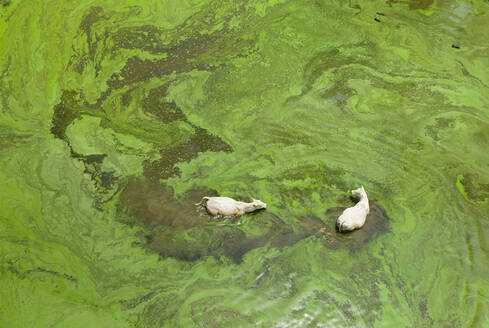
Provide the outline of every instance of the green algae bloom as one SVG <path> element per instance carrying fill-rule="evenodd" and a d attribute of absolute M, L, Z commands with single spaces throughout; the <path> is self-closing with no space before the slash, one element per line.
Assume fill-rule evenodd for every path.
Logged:
<path fill-rule="evenodd" d="M 489 327 L 489 18 L 489 2 L 468 0 L 445 1 L 429 0 L 344 1 L 250 0 L 241 1 L 179 0 L 109 0 L 102 1 L 0 0 L 0 327 L 171 327 Z M 233 219 L 213 219 L 194 206 L 204 196 L 223 195 L 249 202 L 250 196 L 268 203 L 267 210 Z M 334 228 L 335 220 L 344 208 L 353 204 L 348 192 L 364 184 L 373 207 L 364 229 L 341 235 Z"/>

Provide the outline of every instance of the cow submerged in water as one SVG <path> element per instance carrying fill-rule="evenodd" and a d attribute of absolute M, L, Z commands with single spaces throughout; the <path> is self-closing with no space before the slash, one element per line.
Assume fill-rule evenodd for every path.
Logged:
<path fill-rule="evenodd" d="M 353 195 L 359 197 L 360 201 L 354 206 L 346 209 L 344 211 L 337 220 L 337 225 L 339 232 L 343 232 L 350 231 L 361 228 L 365 224 L 366 218 L 370 211 L 368 198 L 363 186 L 360 188 L 351 191 Z"/>
<path fill-rule="evenodd" d="M 198 206 L 206 209 L 209 214 L 215 216 L 221 215 L 222 216 L 240 216 L 246 213 L 252 212 L 256 210 L 262 209 L 266 209 L 267 205 L 263 202 L 259 200 L 252 198 L 252 202 L 248 203 L 234 200 L 234 199 L 227 197 L 206 197 L 208 196 L 202 198 L 201 202 L 196 204 Z"/>

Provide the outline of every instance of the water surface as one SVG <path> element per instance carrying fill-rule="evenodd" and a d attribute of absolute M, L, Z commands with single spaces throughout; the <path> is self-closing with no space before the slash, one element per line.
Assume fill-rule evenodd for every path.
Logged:
<path fill-rule="evenodd" d="M 489 1 L 390 0 L 386 1 L 254 1 L 162 0 L 50 1 L 11 0 L 0 3 L 0 327 L 484 327 L 489 325 Z M 246 201 L 253 197 L 268 203 L 267 210 L 237 219 L 217 220 L 196 209 L 194 204 L 204 195 L 224 195 Z M 344 208 L 353 204 L 348 193 L 363 184 L 371 198 L 372 212 L 363 230 L 341 236 L 334 229 L 334 221 Z"/>

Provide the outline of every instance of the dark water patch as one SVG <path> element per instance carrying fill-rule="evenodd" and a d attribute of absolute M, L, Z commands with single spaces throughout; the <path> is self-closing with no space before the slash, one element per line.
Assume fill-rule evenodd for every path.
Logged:
<path fill-rule="evenodd" d="M 173 147 L 160 149 L 160 159 L 155 161 L 145 160 L 143 166 L 145 176 L 156 181 L 179 175 L 179 170 L 175 167 L 176 163 L 193 159 L 201 152 L 212 151 L 220 151 L 231 152 L 232 148 L 220 138 L 189 122 L 183 112 L 175 103 L 166 100 L 168 84 L 164 84 L 160 87 L 150 90 L 148 94 L 142 101 L 142 108 L 158 118 L 163 128 L 165 124 L 177 121 L 186 122 L 193 130 L 193 134 L 183 143 L 174 143 Z M 75 91 L 69 90 L 64 90 L 59 102 L 54 108 L 51 131 L 54 136 L 65 141 L 70 149 L 72 157 L 84 163 L 84 172 L 89 174 L 96 187 L 98 193 L 95 207 L 100 209 L 104 201 L 112 198 L 114 189 L 117 184 L 118 180 L 111 172 L 106 172 L 102 170 L 103 161 L 106 155 L 84 155 L 76 153 L 72 148 L 66 135 L 66 129 L 73 121 L 82 117 L 85 106 L 80 105 L 82 95 Z M 130 94 L 126 96 L 126 101 L 130 101 Z M 93 115 L 94 110 L 90 110 Z"/>
<path fill-rule="evenodd" d="M 81 161 L 84 165 L 84 173 L 88 174 L 94 184 L 97 193 L 94 197 L 94 207 L 99 210 L 103 210 L 103 204 L 111 200 L 120 189 L 119 180 L 113 173 L 104 171 L 102 169 L 103 162 L 107 155 L 105 154 L 82 155 L 77 153 L 72 150 L 71 145 L 69 145 L 71 153 L 71 157 Z"/>
<path fill-rule="evenodd" d="M 95 36 L 95 41 L 92 40 L 93 35 L 92 30 L 93 25 L 101 21 L 110 19 L 109 17 L 103 14 L 103 7 L 95 6 L 90 8 L 88 13 L 84 16 L 80 24 L 79 29 L 86 34 L 87 39 L 88 51 L 88 55 L 91 61 L 95 62 L 95 58 L 98 44 L 98 40 L 99 41 L 103 40 L 101 36 Z M 79 63 L 79 65 L 76 70 L 81 73 L 83 73 L 84 69 L 87 59 L 82 56 L 82 59 Z M 95 67 L 97 74 L 100 69 L 100 63 L 96 63 Z"/>
<path fill-rule="evenodd" d="M 164 41 L 162 37 L 166 31 L 151 25 L 142 25 L 144 26 L 127 27 L 123 27 L 112 33 L 111 37 L 117 47 L 125 49 L 139 49 L 154 54 L 160 54 L 168 51 L 168 46 L 163 44 Z"/>
<path fill-rule="evenodd" d="M 213 255 L 218 257 L 224 255 L 229 256 L 234 262 L 239 263 L 242 255 L 240 246 L 246 238 L 244 232 L 237 228 L 232 226 L 204 226 L 188 229 L 167 227 L 153 231 L 149 240 L 148 248 L 164 257 L 171 257 L 186 261 L 194 261 L 206 256 Z"/>
<path fill-rule="evenodd" d="M 322 229 L 327 227 L 319 218 L 312 216 L 302 216 L 304 217 L 299 217 L 298 220 L 299 226 L 304 227 L 302 228 L 308 230 L 313 231 L 318 231 Z"/>
<path fill-rule="evenodd" d="M 232 16 L 228 16 L 225 21 L 222 28 L 211 33 L 201 33 L 201 27 L 186 22 L 177 28 L 179 36 L 167 41 L 162 39 L 162 35 L 170 34 L 176 30 L 165 30 L 149 25 L 122 28 L 116 31 L 105 33 L 105 40 L 97 40 L 107 42 L 108 38 L 114 44 L 112 53 L 119 49 L 139 49 L 154 54 L 160 54 L 166 57 L 152 60 L 142 59 L 137 56 L 130 57 L 120 72 L 114 73 L 107 82 L 109 88 L 96 103 L 102 102 L 110 94 L 112 90 L 172 74 L 188 72 L 196 69 L 201 70 L 214 71 L 216 67 L 223 66 L 222 62 L 234 57 L 245 57 L 256 49 L 256 40 L 253 38 L 237 36 L 237 32 L 227 26 Z M 209 11 L 198 12 L 198 16 L 205 16 L 205 22 L 210 23 L 215 20 L 215 12 Z M 220 56 L 213 55 L 207 59 L 206 53 L 218 52 Z"/>
<path fill-rule="evenodd" d="M 194 132 L 185 143 L 177 144 L 170 148 L 161 149 L 161 159 L 157 161 L 144 161 L 144 175 L 156 180 L 179 176 L 179 169 L 175 167 L 176 163 L 193 159 L 201 152 L 212 151 L 220 151 L 231 152 L 232 148 L 220 138 L 209 133 L 204 129 L 189 122 L 182 111 L 175 102 L 166 100 L 169 82 L 159 87 L 150 90 L 148 95 L 143 98 L 141 105 L 144 111 L 153 115 L 160 121 L 165 124 L 180 120 L 188 124 L 193 128 Z M 99 98 L 96 103 L 92 105 L 85 103 L 83 106 L 98 110 L 111 92 L 111 88 L 117 88 L 153 77 L 169 74 L 179 67 L 177 62 L 171 62 L 172 59 L 162 59 L 163 61 L 170 60 L 169 66 L 161 65 L 160 61 L 143 60 L 137 57 L 132 57 L 128 61 L 121 74 L 123 79 L 129 78 L 122 83 L 119 76 L 113 79 L 113 83 L 109 82 L 109 88 Z M 53 119 L 53 133 L 64 138 L 66 127 L 75 119 L 80 117 L 77 108 L 79 95 L 73 92 L 67 92 L 55 109 L 55 115 Z M 127 107 L 132 100 L 132 89 L 122 95 L 122 103 Z M 180 62 L 186 58 L 177 55 L 171 58 Z M 192 52 L 184 50 L 187 55 Z M 127 77 L 124 72 L 128 73 Z"/>
<path fill-rule="evenodd" d="M 170 45 L 165 45 L 159 48 L 157 52 L 162 52 L 166 54 L 165 58 L 155 59 L 156 60 L 142 59 L 136 56 L 130 57 L 119 73 L 114 73 L 107 83 L 111 89 L 119 89 L 127 85 L 143 82 L 155 77 L 160 77 L 174 73 L 179 73 L 188 72 L 194 69 L 212 71 L 223 64 L 218 63 L 225 58 L 213 57 L 214 61 L 204 61 L 199 58 L 215 48 L 223 50 L 226 49 L 228 53 L 227 57 L 245 57 L 256 47 L 256 41 L 245 39 L 231 37 L 234 33 L 226 28 L 222 29 L 211 34 L 189 33 L 186 39 L 177 41 Z M 116 48 L 122 46 L 116 43 Z"/>
<path fill-rule="evenodd" d="M 341 239 L 336 236 L 336 232 L 334 228 L 326 224 L 320 219 L 316 217 L 310 216 L 299 217 L 298 221 L 299 225 L 304 232 L 307 237 L 314 235 L 316 235 L 321 238 L 323 243 L 327 248 L 332 249 L 337 249 L 343 245 Z"/>
<path fill-rule="evenodd" d="M 120 196 L 120 203 L 118 212 L 134 218 L 136 223 L 145 227 L 151 229 L 161 226 L 170 227 L 184 227 L 188 228 L 202 225 L 208 217 L 196 211 L 195 203 L 199 202 L 202 197 L 208 195 L 215 195 L 215 192 L 208 190 L 196 191 L 187 194 L 179 201 L 175 200 L 173 191 L 169 188 L 151 180 L 145 181 L 138 179 L 130 179 Z"/>
<path fill-rule="evenodd" d="M 122 220 L 128 224 L 134 224 L 144 227 L 147 232 L 147 240 L 146 247 L 164 257 L 172 257 L 188 261 L 194 261 L 204 256 L 211 255 L 227 255 L 233 258 L 242 257 L 242 249 L 246 239 L 244 232 L 234 226 L 209 224 L 209 216 L 198 210 L 195 205 L 204 196 L 211 196 L 217 193 L 207 190 L 195 190 L 184 195 L 179 201 L 175 200 L 172 190 L 156 182 L 131 179 L 120 196 L 119 215 L 130 219 Z"/>
<path fill-rule="evenodd" d="M 281 249 L 285 247 L 292 246 L 298 242 L 312 235 L 315 232 L 305 229 L 298 229 L 292 225 L 287 224 L 277 217 L 274 222 L 270 229 L 267 233 L 265 237 L 269 240 L 270 247 Z"/>
<path fill-rule="evenodd" d="M 200 152 L 232 152 L 232 148 L 219 137 L 209 133 L 204 129 L 193 124 L 185 118 L 184 121 L 194 129 L 193 135 L 185 142 L 176 145 L 167 149 L 160 150 L 160 159 L 155 161 L 147 161 L 143 162 L 144 174 L 147 178 L 157 181 L 160 179 L 165 179 L 180 175 L 180 170 L 174 165 L 180 162 L 187 162 L 197 157 Z M 159 115 L 167 120 L 179 117 L 185 117 L 183 113 L 173 102 L 169 105 L 165 105 L 160 109 L 172 111 L 170 113 L 162 111 Z"/>
<path fill-rule="evenodd" d="M 482 203 L 489 199 L 489 182 L 485 183 L 485 179 L 480 176 L 476 174 L 467 173 L 458 178 L 458 183 L 463 189 L 469 199 L 469 200 Z"/>
<path fill-rule="evenodd" d="M 324 246 L 330 248 L 337 248 L 341 246 L 346 246 L 352 249 L 358 249 L 373 240 L 390 231 L 389 219 L 386 213 L 379 205 L 371 204 L 370 207 L 370 212 L 367 216 L 364 226 L 360 229 L 345 233 L 338 232 L 336 228 L 336 223 L 337 219 L 347 207 L 333 207 L 326 210 L 325 217 L 325 225 L 324 230 L 321 231 Z"/>
<path fill-rule="evenodd" d="M 164 257 L 172 257 L 187 261 L 194 261 L 206 256 L 227 256 L 235 263 L 241 263 L 244 255 L 255 248 L 267 246 L 280 249 L 295 244 L 299 241 L 316 233 L 314 229 L 304 229 L 295 227 L 286 223 L 273 213 L 265 211 L 252 214 L 249 224 L 261 231 L 260 235 L 249 237 L 237 224 L 240 219 L 221 221 L 209 216 L 203 211 L 197 210 L 195 204 L 199 202 L 203 196 L 214 196 L 215 192 L 208 190 L 196 190 L 186 193 L 180 200 L 176 201 L 171 189 L 156 182 L 131 179 L 121 193 L 118 211 L 119 220 L 125 224 L 142 226 L 146 230 L 145 240 L 141 243 L 153 252 L 157 253 Z"/>
<path fill-rule="evenodd" d="M 182 111 L 176 104 L 174 101 L 168 101 L 164 98 L 168 95 L 167 94 L 169 83 L 150 90 L 148 95 L 142 99 L 141 104 L 142 108 L 146 113 L 150 113 L 157 117 L 160 121 L 167 124 L 175 121 L 180 120 L 188 122 L 186 117 Z"/>
<path fill-rule="evenodd" d="M 146 81 L 155 77 L 160 77 L 174 73 L 188 72 L 194 69 L 205 70 L 214 70 L 209 64 L 199 64 L 197 59 L 210 49 L 216 47 L 217 40 L 225 41 L 228 31 L 217 31 L 211 34 L 191 33 L 186 39 L 177 41 L 171 45 L 166 45 L 158 48 L 158 52 L 164 52 L 167 58 L 155 59 L 157 60 L 142 59 L 136 56 L 129 58 L 120 73 L 114 73 L 107 83 L 111 89 L 118 89 L 128 85 Z M 127 35 L 124 38 L 125 42 L 122 44 L 116 44 L 116 48 L 123 47 L 129 42 L 134 43 L 143 43 L 149 46 L 142 46 L 144 47 L 154 47 L 153 42 L 149 45 L 151 40 L 146 40 L 136 31 L 136 40 L 129 41 L 131 36 Z"/>
<path fill-rule="evenodd" d="M 133 84 L 149 80 L 155 77 L 161 77 L 165 75 L 168 75 L 174 72 L 180 73 L 191 69 L 184 70 L 182 66 L 185 66 L 185 62 L 184 58 L 173 57 L 165 59 L 154 60 L 144 59 L 135 56 L 128 59 L 125 65 L 122 69 L 120 73 L 114 73 L 107 82 L 109 89 L 119 89 L 125 86 L 133 85 Z"/>
<path fill-rule="evenodd" d="M 78 54 L 77 55 L 73 55 L 70 59 L 68 66 L 72 68 L 73 70 L 79 74 L 83 74 L 86 64 L 87 66 L 88 60 L 88 58 L 89 57 Z"/>
<path fill-rule="evenodd" d="M 252 216 L 252 223 L 248 224 L 255 226 L 261 226 L 263 233 L 255 237 L 248 237 L 231 244 L 225 250 L 225 254 L 231 257 L 235 263 L 241 263 L 243 256 L 248 252 L 256 248 L 267 246 L 273 248 L 282 249 L 282 248 L 295 245 L 299 241 L 312 235 L 315 232 L 298 229 L 292 225 L 287 224 L 274 213 L 267 211 L 262 211 L 253 215 Z"/>
<path fill-rule="evenodd" d="M 251 215 L 252 222 L 247 224 L 255 226 L 261 226 L 263 233 L 258 236 L 250 238 L 247 238 L 233 245 L 227 252 L 237 263 L 241 262 L 242 256 L 252 249 L 260 247 L 268 246 L 272 248 L 281 249 L 285 247 L 291 246 L 317 232 L 315 230 L 309 229 L 303 227 L 285 223 L 283 220 L 273 213 L 269 211 L 262 211 Z"/>
<path fill-rule="evenodd" d="M 171 147 L 160 150 L 160 159 L 156 161 L 146 160 L 143 164 L 145 176 L 157 180 L 172 177 L 179 175 L 179 170 L 175 167 L 175 163 L 189 161 L 197 157 L 199 153 L 209 151 L 220 152 L 218 151 L 231 152 L 232 148 L 219 137 L 212 134 L 190 122 L 175 102 L 166 100 L 168 85 L 168 83 L 150 90 L 147 96 L 143 98 L 141 105 L 144 111 L 153 115 L 162 123 L 162 129 L 169 123 L 177 121 L 186 122 L 193 130 L 193 134 L 183 143 L 176 143 Z M 78 92 L 70 90 L 64 90 L 58 104 L 54 106 L 51 131 L 54 136 L 65 141 L 71 147 L 66 137 L 66 129 L 75 119 L 80 119 L 82 114 L 86 112 L 85 105 L 80 105 L 82 97 Z M 112 184 L 113 176 L 109 173 L 103 172 L 97 167 L 88 170 L 92 177 L 97 176 L 97 184 L 105 186 Z M 122 95 L 122 102 L 128 103 L 132 100 L 131 90 Z M 102 115 L 96 105 L 90 110 L 90 114 Z M 72 151 L 72 157 L 82 160 L 86 157 Z"/>
<path fill-rule="evenodd" d="M 90 37 L 92 27 L 95 23 L 108 19 L 109 17 L 103 14 L 103 8 L 99 6 L 94 6 L 89 8 L 88 13 L 84 15 L 79 26 L 79 29 L 83 31 L 87 36 L 88 37 Z"/>
<path fill-rule="evenodd" d="M 81 118 L 83 113 L 83 106 L 80 104 L 82 95 L 76 91 L 70 90 L 63 90 L 59 103 L 54 106 L 52 121 L 51 132 L 55 137 L 65 141 L 70 150 L 71 157 L 80 161 L 84 164 L 84 173 L 89 174 L 94 184 L 98 195 L 94 195 L 96 199 L 94 205 L 97 209 L 101 210 L 104 202 L 112 199 L 114 188 L 117 185 L 118 179 L 113 173 L 101 170 L 106 154 L 98 154 L 86 155 L 80 154 L 74 151 L 66 135 L 66 130 L 70 124 L 74 121 Z"/>
<path fill-rule="evenodd" d="M 82 118 L 79 109 L 80 94 L 78 92 L 71 90 L 64 90 L 58 104 L 54 106 L 54 111 L 52 121 L 51 133 L 56 137 L 62 140 L 66 140 L 66 128 L 76 119 Z"/>
<path fill-rule="evenodd" d="M 347 206 L 328 209 L 325 222 L 316 217 L 306 216 L 301 217 L 293 224 L 288 224 L 270 211 L 262 211 L 247 215 L 249 219 L 246 226 L 239 226 L 241 218 L 227 219 L 216 219 L 197 209 L 195 205 L 205 196 L 213 196 L 217 193 L 204 189 L 191 191 L 176 200 L 171 189 L 153 180 L 131 179 L 121 194 L 118 212 L 121 221 L 127 224 L 143 226 L 146 232 L 146 237 L 142 245 L 164 257 L 172 257 L 187 261 L 194 261 L 206 256 L 226 256 L 236 263 L 241 263 L 244 255 L 255 248 L 268 247 L 280 249 L 291 246 L 304 239 L 314 235 L 318 236 L 326 248 L 335 249 L 346 246 L 356 250 L 389 230 L 388 218 L 382 209 L 374 204 L 363 228 L 351 233 L 338 233 L 335 229 L 336 219 Z M 260 232 L 251 236 L 246 233 L 249 229 Z M 349 198 L 345 197 L 345 203 L 349 202 Z"/>
<path fill-rule="evenodd" d="M 84 173 L 90 174 L 92 181 L 94 181 L 99 192 L 104 192 L 100 189 L 107 190 L 112 189 L 115 184 L 118 180 L 112 173 L 108 172 L 102 171 L 102 165 L 104 160 L 106 156 L 105 154 L 99 155 L 81 155 L 73 152 L 71 157 L 81 160 L 85 165 L 85 169 Z"/>
<path fill-rule="evenodd" d="M 58 104 L 54 106 L 52 121 L 51 132 L 55 137 L 65 141 L 70 150 L 71 157 L 80 161 L 84 164 L 84 173 L 89 174 L 96 187 L 98 194 L 96 196 L 95 207 L 101 209 L 102 204 L 107 196 L 110 196 L 112 191 L 118 180 L 112 173 L 103 171 L 102 166 L 104 159 L 107 155 L 103 154 L 87 155 L 80 154 L 74 151 L 66 135 L 66 129 L 74 120 L 81 119 L 83 111 L 80 104 L 81 96 L 77 91 L 69 90 L 64 90 Z"/>
<path fill-rule="evenodd" d="M 247 57 L 256 47 L 256 38 L 238 35 L 239 31 L 229 28 L 229 23 L 233 16 L 223 17 L 222 27 L 210 33 L 201 33 L 202 29 L 216 22 L 216 8 L 210 6 L 194 15 L 193 19 L 197 19 L 203 23 L 196 24 L 193 20 L 189 19 L 174 29 L 163 29 L 149 24 L 129 27 L 122 27 L 115 30 L 105 29 L 101 31 L 95 32 L 96 24 L 109 18 L 101 7 L 92 7 L 83 18 L 79 27 L 81 33 L 87 35 L 88 54 L 78 53 L 70 59 L 70 67 L 81 74 L 89 61 L 93 62 L 96 69 L 96 75 L 101 70 L 101 63 L 105 56 L 113 56 L 120 49 L 138 49 L 165 58 L 151 59 L 143 59 L 137 56 L 133 56 L 128 59 L 120 72 L 114 72 L 107 82 L 108 88 L 100 96 L 94 107 L 99 107 L 114 90 L 164 76 L 192 71 L 194 69 L 212 71 L 230 58 L 237 57 Z M 104 46 L 104 53 L 97 54 L 97 48 L 100 44 Z M 242 5 L 236 8 L 236 12 L 242 11 Z M 123 13 L 110 13 L 116 17 Z M 206 55 L 215 52 L 211 57 Z"/>

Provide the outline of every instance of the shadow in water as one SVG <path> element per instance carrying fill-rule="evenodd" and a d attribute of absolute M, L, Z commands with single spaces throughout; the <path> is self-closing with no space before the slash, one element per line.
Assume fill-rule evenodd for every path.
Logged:
<path fill-rule="evenodd" d="M 141 242 L 144 247 L 165 257 L 171 257 L 187 261 L 194 261 L 206 256 L 227 256 L 235 263 L 240 263 L 244 255 L 255 248 L 267 246 L 280 249 L 294 244 L 313 235 L 318 236 L 326 248 L 335 249 L 343 246 L 358 248 L 389 230 L 388 219 L 383 209 L 373 204 L 365 225 L 362 229 L 346 234 L 336 232 L 334 228 L 336 219 L 346 207 L 331 208 L 326 211 L 326 222 L 314 217 L 300 217 L 295 224 L 288 224 L 270 211 L 260 211 L 249 215 L 253 218 L 247 223 L 260 233 L 250 238 L 239 226 L 240 218 L 228 220 L 219 220 L 207 215 L 205 211 L 197 209 L 195 205 L 204 196 L 216 195 L 215 191 L 202 189 L 189 191 L 181 199 L 176 200 L 171 189 L 156 182 L 138 179 L 131 179 L 121 194 L 118 210 L 119 220 L 126 224 L 143 227 L 144 235 Z"/>
<path fill-rule="evenodd" d="M 332 248 L 337 248 L 341 246 L 345 246 L 354 249 L 358 249 L 369 242 L 390 231 L 389 219 L 386 213 L 379 205 L 371 204 L 370 207 L 370 212 L 368 215 L 364 226 L 360 229 L 349 232 L 343 233 L 338 232 L 336 228 L 336 221 L 337 219 L 347 207 L 334 207 L 327 210 L 325 214 L 327 225 L 327 227 L 320 232 L 323 234 L 323 243 L 325 247 Z"/>

